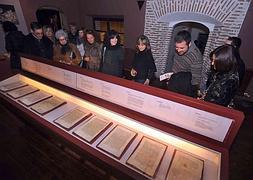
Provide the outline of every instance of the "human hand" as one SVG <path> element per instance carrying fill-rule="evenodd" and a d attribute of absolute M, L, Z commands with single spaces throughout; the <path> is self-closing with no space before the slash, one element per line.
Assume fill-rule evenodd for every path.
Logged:
<path fill-rule="evenodd" d="M 144 83 L 144 85 L 149 85 L 150 81 L 149 79 L 146 79 Z"/>
<path fill-rule="evenodd" d="M 205 100 L 204 99 L 206 95 L 206 92 L 201 93 L 200 89 L 199 91 L 198 89 L 197 95 L 197 99 L 201 100 Z"/>
<path fill-rule="evenodd" d="M 130 73 L 131 75 L 131 76 L 135 77 L 137 75 L 137 71 L 132 68 Z"/>

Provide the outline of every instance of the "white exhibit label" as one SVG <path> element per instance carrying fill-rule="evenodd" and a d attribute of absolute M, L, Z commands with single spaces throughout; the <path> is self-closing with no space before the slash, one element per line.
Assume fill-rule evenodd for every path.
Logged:
<path fill-rule="evenodd" d="M 22 57 L 21 60 L 22 58 L 21 65 L 22 63 L 22 68 L 28 71 L 39 75 L 46 78 L 60 83 L 73 88 L 76 88 L 76 73 L 66 70 L 56 67 L 42 63 L 25 58 Z"/>
<path fill-rule="evenodd" d="M 87 93 L 125 107 L 161 120 L 166 122 L 186 129 L 208 137 L 222 142 L 226 135 L 233 120 L 225 117 L 219 116 L 215 114 L 184 105 L 165 99 L 131 89 L 93 78 L 83 75 L 77 73 L 77 89 Z"/>
<path fill-rule="evenodd" d="M 135 90 L 121 86 L 112 83 L 69 71 L 35 61 L 24 58 L 22 58 L 22 68 L 26 70 L 37 74 L 52 80 L 71 87 L 86 93 L 119 105 L 147 115 L 160 120 L 180 127 L 213 139 L 223 142 L 228 132 L 233 120 L 226 117 L 221 116 L 182 104 Z"/>

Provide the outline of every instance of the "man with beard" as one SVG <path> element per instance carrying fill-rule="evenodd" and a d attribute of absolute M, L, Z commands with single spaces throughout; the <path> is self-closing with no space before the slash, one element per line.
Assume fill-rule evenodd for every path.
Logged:
<path fill-rule="evenodd" d="M 182 94 L 188 95 L 196 98 L 199 87 L 200 89 L 201 75 L 203 62 L 203 58 L 201 53 L 194 43 L 191 42 L 191 34 L 187 31 L 183 30 L 183 31 L 178 32 L 176 36 L 175 37 L 175 48 L 176 52 L 173 59 L 174 63 L 172 67 L 172 72 L 174 73 L 169 81 L 169 88 L 170 90 L 174 90 L 175 86 L 180 90 L 185 89 L 185 91 L 187 91 L 191 90 L 191 93 L 186 92 L 182 92 Z M 188 87 L 187 84 L 188 82 L 190 82 Z"/>

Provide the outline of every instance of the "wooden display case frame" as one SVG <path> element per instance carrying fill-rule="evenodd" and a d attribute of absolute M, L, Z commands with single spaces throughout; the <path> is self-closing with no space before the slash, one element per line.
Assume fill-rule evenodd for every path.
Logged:
<path fill-rule="evenodd" d="M 80 74 L 128 88 L 162 98 L 191 107 L 232 119 L 234 119 L 223 141 L 221 142 L 177 126 L 172 124 L 170 124 L 155 118 L 118 105 L 100 98 L 81 92 L 80 91 L 53 81 L 47 79 L 30 72 L 24 70 L 20 72 L 23 75 L 45 84 L 61 90 L 65 92 L 98 105 L 104 108 L 112 111 L 135 120 L 146 125 L 150 126 L 163 132 L 171 134 L 177 137 L 213 150 L 221 153 L 221 160 L 220 179 L 228 179 L 229 159 L 229 149 L 243 121 L 244 117 L 243 113 L 238 111 L 217 105 L 188 97 L 179 94 L 148 86 L 145 86 L 141 84 L 96 72 L 88 71 L 84 69 L 50 61 L 45 59 L 22 54 L 22 58 L 33 60 L 44 64 Z M 29 116 L 42 126 L 47 128 L 54 133 L 62 137 L 70 143 L 73 144 L 82 150 L 95 157 L 121 172 L 133 178 L 145 179 L 142 174 L 138 173 L 100 152 L 96 151 L 91 147 L 86 145 L 74 137 L 44 120 L 39 116 L 28 110 L 24 107 L 12 101 L 8 98 L 0 94 L 0 100 L 9 103 L 27 116 Z"/>

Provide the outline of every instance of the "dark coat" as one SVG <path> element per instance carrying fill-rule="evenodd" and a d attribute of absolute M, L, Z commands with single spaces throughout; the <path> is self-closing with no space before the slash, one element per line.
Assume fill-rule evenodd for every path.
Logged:
<path fill-rule="evenodd" d="M 210 79 L 210 84 L 208 88 L 207 89 L 206 94 L 204 98 L 205 101 L 213 102 L 214 103 L 225 106 L 228 106 L 231 101 L 233 98 L 239 86 L 239 78 L 238 73 L 214 73 Z"/>
<path fill-rule="evenodd" d="M 24 47 L 24 38 L 25 38 L 24 34 L 20 31 L 10 31 L 5 37 L 5 47 L 8 53 L 9 51 L 10 55 L 10 60 L 11 68 L 19 69 L 21 68 L 20 59 L 20 55 L 19 57 L 18 52 L 22 52 Z"/>
<path fill-rule="evenodd" d="M 24 52 L 24 53 L 32 55 L 49 59 L 52 59 L 53 57 L 53 42 L 51 40 L 44 36 L 43 37 L 41 40 L 36 39 L 31 33 L 25 37 Z"/>
<path fill-rule="evenodd" d="M 123 48 L 121 46 L 117 46 L 115 47 L 107 48 L 103 48 L 103 53 L 102 72 L 107 74 L 119 77 L 122 77 L 123 72 L 123 68 L 124 52 Z"/>
<path fill-rule="evenodd" d="M 136 53 L 134 57 L 133 64 L 132 62 L 132 67 L 137 73 L 137 75 L 133 78 L 136 80 L 144 80 L 148 79 L 151 80 L 154 75 L 154 72 L 156 72 L 156 66 L 154 62 L 154 60 L 152 54 L 150 50 L 146 51 L 144 51 Z"/>
<path fill-rule="evenodd" d="M 192 74 L 189 72 L 179 72 L 174 74 L 173 74 L 168 82 L 168 90 L 181 94 L 192 97 L 194 97 L 195 93 L 193 87 L 191 83 L 192 78 Z"/>
<path fill-rule="evenodd" d="M 240 86 L 242 84 L 246 69 L 244 61 L 239 57 L 237 58 L 238 72 L 239 76 L 239 80 Z"/>
<path fill-rule="evenodd" d="M 74 36 L 72 33 L 68 33 L 68 37 L 69 43 L 71 43 L 75 45 L 77 45 L 77 39 L 78 35 L 77 32 Z"/>

